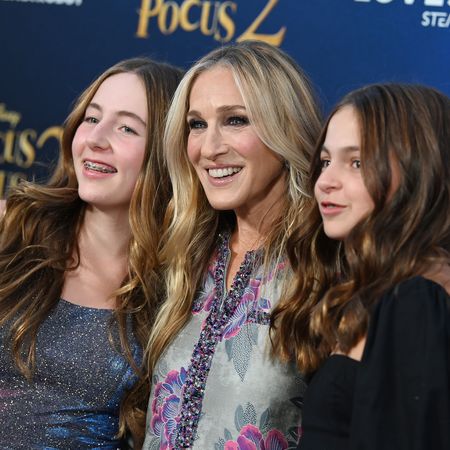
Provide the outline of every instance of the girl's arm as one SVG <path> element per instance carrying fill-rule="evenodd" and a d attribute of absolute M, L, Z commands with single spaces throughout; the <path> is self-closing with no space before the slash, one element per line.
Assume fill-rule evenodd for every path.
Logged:
<path fill-rule="evenodd" d="M 415 277 L 402 283 L 382 298 L 373 313 L 356 384 L 350 440 L 350 450 L 401 450 L 450 449 L 450 319 L 449 296 L 440 285 L 421 277 Z"/>

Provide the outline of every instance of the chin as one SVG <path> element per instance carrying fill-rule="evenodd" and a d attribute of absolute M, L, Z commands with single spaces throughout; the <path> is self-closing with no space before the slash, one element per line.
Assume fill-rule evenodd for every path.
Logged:
<path fill-rule="evenodd" d="M 215 210 L 220 211 L 224 211 L 233 210 L 235 209 L 231 206 L 225 205 L 223 203 L 209 202 L 211 207 Z"/>
<path fill-rule="evenodd" d="M 341 241 L 345 239 L 348 235 L 348 231 L 347 233 L 342 231 L 343 230 L 331 230 L 324 227 L 324 232 L 328 238 Z"/>
<path fill-rule="evenodd" d="M 236 206 L 235 202 L 228 201 L 224 201 L 224 199 L 212 198 L 207 197 L 209 203 L 212 208 L 219 211 L 231 210 L 235 210 Z"/>

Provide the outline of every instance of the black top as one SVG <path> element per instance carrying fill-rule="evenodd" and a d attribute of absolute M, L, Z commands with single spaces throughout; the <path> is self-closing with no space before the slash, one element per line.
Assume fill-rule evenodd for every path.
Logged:
<path fill-rule="evenodd" d="M 305 396 L 303 415 L 303 435 L 298 448 L 306 450 L 450 450 L 450 298 L 442 286 L 422 277 L 414 277 L 402 283 L 384 295 L 374 309 L 361 362 L 339 355 L 332 355 L 314 376 Z"/>

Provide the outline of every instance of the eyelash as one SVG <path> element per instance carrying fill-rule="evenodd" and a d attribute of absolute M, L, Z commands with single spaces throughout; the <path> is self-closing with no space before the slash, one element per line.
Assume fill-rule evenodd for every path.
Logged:
<path fill-rule="evenodd" d="M 126 125 L 122 125 L 119 129 L 123 130 L 124 132 L 128 134 L 129 133 L 137 135 L 138 133 L 132 128 Z"/>
<path fill-rule="evenodd" d="M 332 162 L 328 159 L 322 158 L 320 161 L 320 166 L 322 170 L 329 166 L 329 164 Z M 351 161 L 351 166 L 354 168 L 359 170 L 361 167 L 361 161 L 358 159 L 356 159 Z M 356 162 L 356 167 L 355 165 Z"/>
<path fill-rule="evenodd" d="M 225 125 L 230 126 L 238 126 L 236 127 L 243 126 L 249 124 L 249 121 L 247 117 L 243 116 L 230 116 L 225 119 Z M 188 125 L 190 130 L 194 129 L 198 129 L 207 128 L 207 123 L 204 121 L 197 119 L 191 119 L 188 121 Z"/>
<path fill-rule="evenodd" d="M 206 126 L 205 122 L 197 119 L 190 119 L 188 123 L 189 129 L 196 129 L 205 128 Z"/>
<path fill-rule="evenodd" d="M 330 160 L 328 159 L 324 159 L 324 158 L 320 160 L 320 166 L 322 170 L 329 166 Z"/>
<path fill-rule="evenodd" d="M 123 131 L 127 134 L 131 134 L 138 135 L 138 133 L 132 128 L 127 125 L 123 125 L 118 128 Z M 99 119 L 95 118 L 97 117 L 90 116 L 86 116 L 83 121 L 89 124 L 97 124 L 99 123 Z"/>
<path fill-rule="evenodd" d="M 227 117 L 226 124 L 233 126 L 243 126 L 248 124 L 249 122 L 248 118 L 244 116 L 232 116 L 228 118 Z"/>

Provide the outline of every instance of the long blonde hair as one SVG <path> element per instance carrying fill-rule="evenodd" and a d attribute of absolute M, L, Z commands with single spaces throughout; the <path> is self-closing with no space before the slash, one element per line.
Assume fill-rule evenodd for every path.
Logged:
<path fill-rule="evenodd" d="M 200 74 L 217 66 L 229 69 L 242 96 L 249 118 L 262 142 L 283 159 L 289 172 L 287 180 L 282 217 L 276 217 L 264 244 L 266 260 L 275 260 L 285 253 L 286 238 L 295 225 L 304 206 L 305 198 L 304 184 L 311 154 L 320 129 L 320 114 L 310 82 L 294 61 L 284 52 L 263 42 L 246 41 L 240 43 L 218 48 L 202 58 L 186 73 L 177 90 L 169 112 L 165 131 L 164 150 L 173 189 L 173 198 L 169 205 L 166 221 L 167 229 L 160 257 L 167 269 L 166 280 L 167 299 L 160 310 L 148 346 L 149 365 L 152 369 L 163 351 L 188 320 L 196 290 L 201 282 L 217 241 L 218 232 L 234 227 L 234 214 L 230 211 L 220 212 L 211 208 L 196 174 L 189 161 L 186 152 L 188 132 L 186 117 L 189 106 L 189 96 L 194 82 Z"/>
<path fill-rule="evenodd" d="M 165 118 L 173 93 L 183 73 L 177 68 L 145 58 L 132 58 L 118 63 L 104 72 L 82 93 L 65 122 L 60 157 L 55 173 L 46 186 L 24 182 L 11 191 L 7 201 L 5 217 L 0 221 L 0 326 L 8 326 L 11 351 L 16 365 L 25 378 L 32 378 L 35 362 L 35 342 L 39 327 L 60 299 L 65 272 L 75 266 L 73 253 L 79 254 L 77 243 L 78 232 L 83 220 L 86 204 L 79 199 L 72 155 L 72 142 L 74 135 L 84 116 L 86 108 L 105 79 L 117 73 L 134 73 L 140 78 L 146 89 L 148 113 L 146 153 L 130 204 L 130 217 L 131 237 L 129 245 L 129 259 L 128 274 L 117 293 L 117 307 L 113 314 L 118 327 L 121 347 L 129 361 L 135 367 L 127 337 L 127 316 L 131 313 L 134 335 L 143 348 L 147 343 L 157 304 L 163 291 L 157 271 L 158 264 L 157 251 L 164 212 L 171 194 L 169 178 L 163 163 L 162 142 Z M 137 440 L 142 439 L 146 402 L 146 385 L 141 381 L 123 402 L 121 410 L 121 432 L 128 426 L 134 433 Z M 145 367 L 140 376 L 145 379 L 147 371 Z"/>

